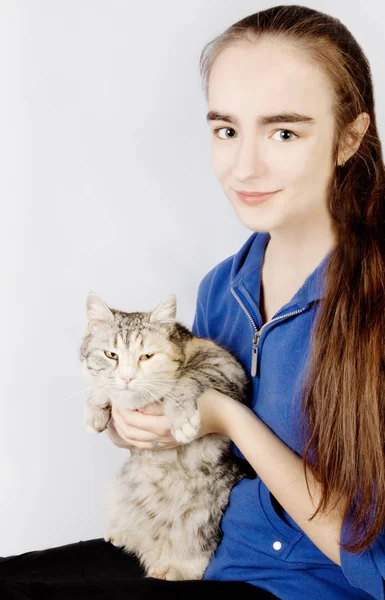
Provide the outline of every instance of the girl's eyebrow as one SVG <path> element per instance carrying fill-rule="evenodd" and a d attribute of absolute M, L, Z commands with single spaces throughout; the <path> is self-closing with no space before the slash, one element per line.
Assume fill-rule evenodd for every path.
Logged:
<path fill-rule="evenodd" d="M 261 126 L 278 123 L 304 123 L 315 124 L 315 119 L 311 117 L 293 112 L 288 112 L 284 113 L 259 116 L 256 120 L 257 124 Z M 236 124 L 238 124 L 237 118 L 230 114 L 222 114 L 216 111 L 209 111 L 205 119 L 209 122 L 218 120 Z"/>

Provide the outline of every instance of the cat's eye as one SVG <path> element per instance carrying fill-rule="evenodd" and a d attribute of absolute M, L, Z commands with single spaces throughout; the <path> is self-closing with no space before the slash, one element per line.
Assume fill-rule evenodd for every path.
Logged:
<path fill-rule="evenodd" d="M 118 355 L 116 353 L 107 351 L 104 351 L 105 355 L 109 358 L 116 360 L 118 359 Z"/>
<path fill-rule="evenodd" d="M 145 361 L 145 360 L 149 360 L 153 355 L 154 357 L 154 354 L 144 354 L 140 356 L 140 360 Z"/>

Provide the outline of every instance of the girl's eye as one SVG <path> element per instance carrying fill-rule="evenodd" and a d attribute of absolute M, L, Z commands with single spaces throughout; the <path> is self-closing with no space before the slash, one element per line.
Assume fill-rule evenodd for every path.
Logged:
<path fill-rule="evenodd" d="M 215 134 L 216 133 L 223 130 L 227 131 L 231 131 L 234 132 L 235 130 L 229 127 L 221 127 L 214 129 Z M 218 134 L 219 139 L 229 139 L 227 138 L 221 138 Z M 231 137 L 233 137 L 232 135 Z"/>
<path fill-rule="evenodd" d="M 111 359 L 116 360 L 118 359 L 118 355 L 115 353 L 107 351 L 104 351 L 104 353 L 107 357 Z"/>
<path fill-rule="evenodd" d="M 230 132 L 230 131 L 235 133 L 234 129 L 230 127 L 222 127 L 214 129 L 214 133 L 218 133 L 220 131 L 225 130 L 225 132 Z M 291 131 L 286 129 L 281 129 L 274 132 L 274 133 L 283 132 L 290 135 L 295 136 L 296 138 L 300 137 L 298 135 Z M 218 135 L 219 139 L 231 139 L 235 136 L 232 134 L 230 138 L 226 137 L 222 137 Z M 282 138 L 278 141 L 292 141 L 292 139 L 288 139 L 286 138 L 282 139 Z"/>
<path fill-rule="evenodd" d="M 296 137 L 296 138 L 300 137 L 298 135 L 291 131 L 286 129 L 280 129 L 275 132 L 274 133 L 275 136 L 275 133 L 284 132 L 284 134 L 288 134 Z M 283 139 L 281 137 L 280 141 L 292 141 L 291 139 L 287 140 L 287 138 Z"/>
<path fill-rule="evenodd" d="M 149 360 L 150 358 L 154 356 L 154 354 L 144 354 L 140 356 L 140 360 L 145 361 L 145 360 Z"/>

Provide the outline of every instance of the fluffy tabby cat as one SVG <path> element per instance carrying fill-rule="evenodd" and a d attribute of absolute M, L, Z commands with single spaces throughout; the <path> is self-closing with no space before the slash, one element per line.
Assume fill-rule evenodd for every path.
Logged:
<path fill-rule="evenodd" d="M 105 539 L 138 557 L 147 576 L 171 580 L 201 579 L 221 537 L 220 520 L 227 505 L 231 488 L 246 475 L 256 477 L 250 466 L 231 452 L 229 438 L 220 434 L 209 434 L 194 440 L 200 426 L 197 398 L 208 388 L 214 388 L 239 401 L 243 400 L 248 379 L 242 366 L 231 353 L 209 340 L 197 337 L 176 320 L 176 297 L 170 294 L 153 312 L 123 312 L 109 307 L 97 294 L 90 292 L 87 299 L 88 326 L 81 345 L 81 366 L 91 383 L 91 392 L 87 400 L 84 419 L 86 429 L 93 432 L 105 431 L 111 414 L 111 403 L 134 410 L 153 402 L 161 402 L 173 436 L 182 445 L 169 450 L 145 450 L 133 448 L 109 489 L 105 501 L 108 523 Z M 135 377 L 128 385 L 121 376 Z"/>

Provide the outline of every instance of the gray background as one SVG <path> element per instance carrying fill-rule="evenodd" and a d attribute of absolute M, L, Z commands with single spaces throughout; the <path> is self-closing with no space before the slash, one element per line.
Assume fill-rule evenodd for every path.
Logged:
<path fill-rule="evenodd" d="M 210 268 L 238 250 L 251 232 L 241 225 L 210 167 L 210 131 L 205 119 L 207 109 L 199 73 L 199 56 L 204 44 L 242 17 L 282 2 L 211 0 L 168 0 L 134 3 L 128 0 L 0 0 L 0 183 L 1 217 L 0 253 L 2 284 L 1 303 L 0 387 L 0 556 L 104 536 L 102 500 L 106 487 L 128 452 L 113 445 L 105 434 L 93 437 L 84 431 L 82 419 L 87 383 L 79 368 L 79 347 L 86 323 L 85 302 L 89 289 L 99 293 L 110 306 L 128 311 L 151 311 L 169 292 L 177 295 L 179 320 L 191 327 L 199 282 Z M 364 5 L 347 1 L 306 2 L 309 6 L 339 17 L 356 37 L 370 61 L 374 81 L 378 123 L 383 140 L 385 114 L 384 103 L 383 1 L 367 0 Z"/>

